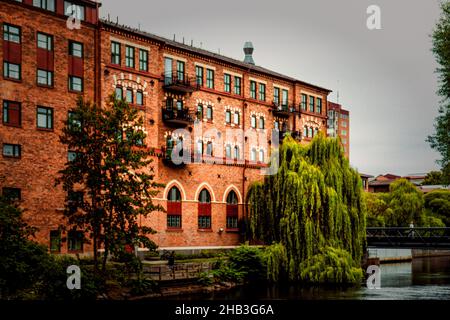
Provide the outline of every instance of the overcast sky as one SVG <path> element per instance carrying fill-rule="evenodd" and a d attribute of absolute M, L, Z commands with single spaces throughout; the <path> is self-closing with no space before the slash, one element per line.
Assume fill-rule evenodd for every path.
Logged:
<path fill-rule="evenodd" d="M 351 112 L 351 164 L 361 172 L 375 175 L 385 173 L 406 174 L 427 172 L 437 168 L 435 161 L 438 157 L 424 140 L 433 132 L 433 125 L 438 106 L 436 64 L 431 51 L 431 33 L 440 13 L 438 0 L 209 0 L 181 0 L 159 1 L 137 0 L 102 0 L 101 16 L 115 19 L 117 15 L 121 23 L 172 39 L 174 33 L 179 41 L 184 37 L 188 44 L 193 39 L 195 45 L 216 52 L 241 60 L 244 56 L 242 48 L 245 41 L 252 41 L 255 48 L 254 57 L 256 64 L 333 90 L 328 99 L 336 102 L 338 90 L 340 95 L 339 102 Z M 381 8 L 381 30 L 367 30 L 367 7 L 374 4 Z"/>

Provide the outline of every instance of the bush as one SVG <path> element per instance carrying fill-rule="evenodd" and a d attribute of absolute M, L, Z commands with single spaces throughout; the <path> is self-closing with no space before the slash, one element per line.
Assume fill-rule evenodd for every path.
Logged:
<path fill-rule="evenodd" d="M 265 261 L 262 250 L 256 247 L 252 247 L 247 245 L 243 245 L 231 251 L 228 253 L 230 267 L 235 270 L 242 273 L 245 279 L 249 281 L 255 281 L 267 278 L 266 277 L 266 271 L 267 269 Z"/>
<path fill-rule="evenodd" d="M 300 266 L 301 272 L 301 280 L 306 283 L 315 285 L 320 284 L 351 284 L 355 285 L 360 284 L 363 278 L 363 271 L 354 261 L 349 253 L 344 250 L 331 247 L 326 247 L 318 254 L 307 260 L 302 262 Z"/>

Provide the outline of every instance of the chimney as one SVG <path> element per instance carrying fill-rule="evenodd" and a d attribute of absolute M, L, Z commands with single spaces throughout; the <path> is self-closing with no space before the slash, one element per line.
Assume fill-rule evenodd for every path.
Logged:
<path fill-rule="evenodd" d="M 255 63 L 252 56 L 254 49 L 252 42 L 246 42 L 243 49 L 245 54 L 244 62 L 250 64 L 255 65 Z"/>

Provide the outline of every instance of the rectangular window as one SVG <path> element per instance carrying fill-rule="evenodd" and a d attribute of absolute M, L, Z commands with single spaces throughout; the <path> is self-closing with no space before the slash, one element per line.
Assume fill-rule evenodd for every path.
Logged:
<path fill-rule="evenodd" d="M 144 105 L 143 96 L 143 92 L 141 91 L 137 91 L 136 94 L 136 104 L 140 106 Z"/>
<path fill-rule="evenodd" d="M 53 49 L 53 37 L 49 35 L 37 32 L 37 44 L 38 48 L 44 49 L 50 51 L 54 50 Z"/>
<path fill-rule="evenodd" d="M 276 106 L 278 106 L 280 103 L 280 89 L 278 87 L 274 87 L 274 97 L 273 101 Z"/>
<path fill-rule="evenodd" d="M 135 68 L 135 48 L 130 46 L 126 46 L 126 67 L 133 68 Z"/>
<path fill-rule="evenodd" d="M 80 231 L 79 231 L 72 230 L 68 232 L 68 251 L 74 252 L 74 251 L 78 252 L 83 251 L 83 233 Z"/>
<path fill-rule="evenodd" d="M 181 215 L 167 215 L 167 227 L 170 228 L 181 228 Z"/>
<path fill-rule="evenodd" d="M 21 78 L 21 65 L 7 62 L 4 62 L 3 67 L 4 74 L 3 74 L 5 78 L 13 79 L 16 80 L 20 80 Z"/>
<path fill-rule="evenodd" d="M 203 67 L 197 66 L 196 67 L 196 81 L 197 85 L 201 87 L 202 85 L 203 87 Z"/>
<path fill-rule="evenodd" d="M 61 234 L 60 230 L 51 230 L 50 233 L 50 251 L 53 252 L 60 252 L 61 250 Z"/>
<path fill-rule="evenodd" d="M 346 121 L 342 121 L 341 125 L 342 123 L 342 127 L 346 128 L 347 126 L 347 122 Z"/>
<path fill-rule="evenodd" d="M 321 114 L 322 112 L 322 100 L 321 98 L 317 98 L 317 110 L 316 108 L 317 113 Z"/>
<path fill-rule="evenodd" d="M 37 109 L 37 127 L 43 129 L 53 129 L 53 108 L 39 107 Z"/>
<path fill-rule="evenodd" d="M 287 107 L 288 105 L 288 90 L 283 89 L 282 92 L 282 105 L 283 107 Z"/>
<path fill-rule="evenodd" d="M 251 119 L 251 128 L 256 128 L 256 116 L 252 116 Z"/>
<path fill-rule="evenodd" d="M 54 12 L 55 10 L 55 0 L 33 0 L 33 6 L 44 9 L 50 11 Z"/>
<path fill-rule="evenodd" d="M 227 220 L 226 225 L 227 229 L 238 229 L 238 217 L 232 216 L 227 216 Z"/>
<path fill-rule="evenodd" d="M 69 1 L 64 1 L 64 11 L 66 16 L 72 16 L 79 20 L 83 21 L 85 18 L 85 7 L 81 5 L 75 4 Z"/>
<path fill-rule="evenodd" d="M 256 82 L 254 81 L 250 81 L 250 96 L 252 99 L 256 99 Z"/>
<path fill-rule="evenodd" d="M 53 72 L 45 70 L 38 69 L 37 72 L 37 83 L 38 85 L 49 86 L 53 86 Z"/>
<path fill-rule="evenodd" d="M 306 94 L 302 94 L 301 97 L 301 106 L 302 110 L 305 110 L 306 112 L 307 108 L 307 96 Z"/>
<path fill-rule="evenodd" d="M 80 58 L 83 58 L 83 44 L 78 42 L 72 41 L 70 41 L 69 44 L 69 55 Z"/>
<path fill-rule="evenodd" d="M 207 70 L 207 77 L 206 82 L 207 88 L 212 89 L 214 89 L 214 70 L 208 69 Z"/>
<path fill-rule="evenodd" d="M 259 100 L 261 101 L 265 101 L 266 99 L 266 88 L 265 84 L 261 83 L 259 85 Z"/>
<path fill-rule="evenodd" d="M 201 229 L 210 229 L 211 227 L 211 217 L 209 216 L 199 216 L 198 219 L 198 228 Z"/>
<path fill-rule="evenodd" d="M 185 63 L 182 61 L 177 61 L 177 79 L 180 81 L 184 81 L 185 77 Z"/>
<path fill-rule="evenodd" d="M 20 27 L 12 26 L 13 25 L 4 24 L 3 27 L 3 39 L 6 41 L 12 42 L 20 44 L 21 42 L 21 31 Z"/>
<path fill-rule="evenodd" d="M 315 106 L 315 97 L 311 96 L 309 98 L 310 111 L 309 109 L 310 112 L 314 112 Z"/>
<path fill-rule="evenodd" d="M 78 77 L 73 76 L 69 76 L 69 90 L 71 91 L 82 92 L 83 90 L 83 79 Z"/>
<path fill-rule="evenodd" d="M 341 135 L 342 135 L 346 136 L 347 135 L 347 131 L 345 130 L 341 130 Z"/>
<path fill-rule="evenodd" d="M 6 157 L 16 158 L 20 158 L 21 154 L 21 146 L 16 144 L 3 144 L 3 156 Z"/>
<path fill-rule="evenodd" d="M 148 58 L 149 54 L 147 50 L 140 49 L 139 52 L 139 70 L 147 72 L 148 70 Z"/>
<path fill-rule="evenodd" d="M 241 95 L 241 78 L 237 76 L 235 76 L 234 79 L 234 93 L 237 95 Z"/>
<path fill-rule="evenodd" d="M 111 63 L 113 64 L 120 65 L 121 63 L 121 44 L 116 42 L 111 42 Z"/>
<path fill-rule="evenodd" d="M 73 112 L 69 112 L 68 115 L 68 127 L 71 129 L 77 130 L 80 129 L 82 125 L 80 119 L 79 121 L 79 117 Z"/>
<path fill-rule="evenodd" d="M 10 201 L 19 201 L 22 199 L 21 196 L 21 189 L 17 188 L 4 187 L 2 190 L 2 194 L 4 198 Z"/>
<path fill-rule="evenodd" d="M 228 74 L 224 74 L 224 92 L 231 93 L 231 76 Z"/>
<path fill-rule="evenodd" d="M 5 101 L 3 103 L 3 124 L 5 124 L 13 126 L 20 126 L 21 124 L 21 104 L 17 102 Z"/>

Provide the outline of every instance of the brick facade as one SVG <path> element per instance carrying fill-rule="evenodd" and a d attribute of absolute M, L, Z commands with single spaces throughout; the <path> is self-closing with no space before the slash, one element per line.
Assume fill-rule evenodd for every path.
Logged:
<path fill-rule="evenodd" d="M 34 7 L 27 3 L 1 0 L 0 25 L 11 24 L 21 28 L 22 59 L 21 64 L 21 80 L 15 81 L 4 77 L 0 79 L 1 101 L 15 101 L 21 103 L 21 126 L 13 127 L 4 122 L 0 126 L 0 144 L 16 144 L 21 146 L 20 158 L 0 157 L 0 185 L 4 188 L 19 188 L 21 192 L 21 206 L 26 209 L 26 218 L 33 225 L 39 228 L 38 241 L 49 245 L 51 230 L 55 230 L 63 221 L 62 214 L 65 196 L 61 187 L 54 187 L 55 174 L 67 163 L 68 151 L 58 139 L 69 112 L 75 105 L 78 94 L 69 90 L 68 79 L 70 66 L 69 41 L 83 43 L 83 97 L 104 106 L 104 99 L 120 87 L 124 95 L 129 88 L 133 94 L 133 104 L 141 111 L 148 134 L 145 145 L 156 150 L 153 165 L 156 181 L 167 184 L 153 200 L 167 209 L 169 191 L 174 185 L 181 192 L 181 228 L 168 228 L 167 213 L 154 211 L 143 224 L 150 225 L 158 232 L 152 237 L 160 247 L 234 245 L 239 243 L 239 229 L 227 227 L 227 212 L 235 212 L 234 205 L 227 205 L 227 197 L 232 190 L 237 196 L 237 213 L 242 218 L 246 193 L 252 182 L 264 179 L 260 169 L 265 168 L 270 155 L 272 129 L 278 120 L 281 132 L 289 131 L 302 143 L 306 143 L 319 131 L 326 132 L 328 90 L 252 65 L 106 21 L 96 21 L 98 5 L 90 1 L 71 1 L 85 7 L 85 20 L 79 29 L 70 30 L 66 25 L 67 18 L 59 14 L 64 1 L 56 1 L 56 11 L 51 12 Z M 192 151 L 198 146 L 198 140 L 202 138 L 204 154 L 209 141 L 215 143 L 212 160 L 175 167 L 165 156 L 167 137 L 182 128 L 189 129 Z M 53 36 L 54 71 L 52 87 L 41 87 L 36 84 L 36 35 L 38 31 Z M 183 108 L 189 109 L 190 121 L 179 123 L 162 118 L 167 104 L 166 99 L 183 100 Z M 165 76 L 166 58 L 172 58 L 172 71 L 177 71 L 178 61 L 184 63 L 183 80 L 190 79 L 193 88 L 186 90 L 186 83 L 170 87 Z M 209 190 L 211 227 L 199 229 L 198 216 L 200 211 L 199 196 L 203 189 Z M 37 106 L 53 107 L 54 124 L 52 129 L 37 129 Z M 227 144 L 239 146 L 239 159 L 217 164 L 211 163 L 224 161 Z M 273 104 L 275 87 L 280 89 L 279 97 L 282 101 L 282 90 L 288 90 L 286 108 L 276 109 Z M 212 108 L 212 119 L 199 119 L 195 112 L 200 104 Z M 302 93 L 315 99 L 315 110 L 301 108 Z M 205 88 L 207 68 L 214 71 L 214 89 Z M 196 86 L 196 66 L 204 68 L 203 86 Z M 120 45 L 120 61 L 112 61 L 112 42 Z M 239 124 L 227 123 L 226 111 L 239 114 Z M 140 50 L 148 53 L 148 68 L 140 69 Z M 230 138 L 226 136 L 226 129 L 243 129 L 244 135 Z M 257 100 L 250 97 L 250 81 L 257 81 Z M 241 77 L 241 95 L 234 94 L 234 78 Z M 211 139 L 207 132 L 214 128 L 222 133 L 222 139 Z M 231 79 L 231 93 L 225 92 L 224 74 L 229 74 Z M 127 67 L 127 53 L 131 52 L 134 47 L 134 67 Z M 259 101 L 259 84 L 265 84 L 265 101 Z M 251 129 L 251 116 L 256 116 L 257 129 Z M 313 128 L 312 135 L 304 135 L 305 128 Z M 264 118 L 264 129 L 259 128 L 259 118 Z M 63 242 L 61 252 L 68 252 L 68 246 Z M 1 47 L 0 59 L 6 61 Z M 200 127 L 203 134 L 194 137 Z M 261 151 L 265 161 L 258 161 Z M 318 112 L 319 98 L 323 109 Z M 138 103 L 141 93 L 143 98 L 142 104 Z M 4 46 L 7 40 L 2 40 L 0 46 Z M 252 161 L 256 153 L 256 161 Z"/>
<path fill-rule="evenodd" d="M 350 111 L 343 109 L 341 105 L 333 102 L 328 102 L 328 136 L 333 137 L 340 137 L 344 150 L 345 154 L 348 159 L 350 158 Z"/>

